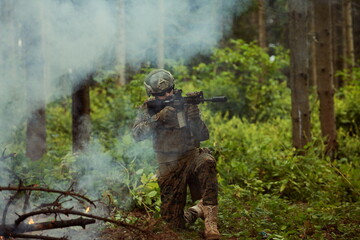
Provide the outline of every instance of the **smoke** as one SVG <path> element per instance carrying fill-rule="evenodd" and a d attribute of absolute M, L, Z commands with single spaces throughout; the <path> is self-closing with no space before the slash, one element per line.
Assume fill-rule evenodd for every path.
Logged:
<path fill-rule="evenodd" d="M 0 18 L 0 54 L 1 58 L 0 63 L 0 109 L 1 116 L 0 125 L 1 135 L 0 140 L 1 146 L 7 143 L 13 129 L 24 121 L 39 105 L 44 98 L 48 103 L 60 96 L 65 96 L 71 94 L 72 89 L 89 73 L 93 71 L 103 59 L 109 47 L 114 43 L 116 28 L 110 4 L 106 1 L 87 0 L 83 1 L 35 0 L 25 0 L 9 1 L 3 0 L 0 4 L 1 13 Z"/>
<path fill-rule="evenodd" d="M 126 41 L 127 57 L 130 63 L 136 63 L 137 58 L 139 61 L 147 60 L 151 62 L 156 62 L 159 45 L 163 41 L 164 54 L 166 59 L 173 59 L 187 61 L 196 54 L 209 52 L 218 42 L 226 31 L 230 30 L 231 24 L 230 20 L 234 15 L 242 12 L 250 6 L 251 1 L 245 0 L 210 1 L 206 0 L 181 1 L 173 0 L 158 0 L 154 1 L 134 0 L 126 6 L 127 10 L 125 17 L 127 29 L 125 36 L 130 41 Z"/>
<path fill-rule="evenodd" d="M 199 53 L 209 51 L 230 27 L 229 20 L 234 14 L 238 14 L 247 9 L 252 1 L 248 0 L 232 0 L 222 1 L 194 0 L 190 1 L 164 0 L 80 0 L 76 1 L 66 0 L 2 0 L 0 4 L 0 85 L 0 111 L 1 115 L 0 126 L 1 133 L 0 142 L 2 146 L 7 143 L 13 129 L 25 120 L 44 98 L 49 102 L 61 96 L 68 96 L 76 85 L 80 83 L 86 75 L 101 67 L 110 67 L 116 64 L 118 51 L 126 53 L 126 63 L 138 67 L 143 62 L 156 62 L 158 47 L 163 47 L 165 59 L 173 59 L 185 61 Z M 123 46 L 119 39 L 123 39 Z"/>
<path fill-rule="evenodd" d="M 162 47 L 165 59 L 178 60 L 185 62 L 197 54 L 209 52 L 231 27 L 230 21 L 235 14 L 240 14 L 250 6 L 251 0 L 139 0 L 0 0 L 0 147 L 5 148 L 12 144 L 22 142 L 16 132 L 39 106 L 45 101 L 49 103 L 60 97 L 67 96 L 90 74 L 100 68 L 113 68 L 117 64 L 119 52 L 125 54 L 126 64 L 139 68 L 143 62 L 155 63 L 158 58 L 158 52 Z M 104 152 L 99 142 L 93 141 L 87 148 L 83 155 L 76 158 L 76 164 L 68 166 L 74 171 L 82 172 L 79 187 L 97 199 L 105 185 L 124 184 L 124 179 L 131 181 L 131 177 L 121 164 L 115 161 L 113 155 L 130 160 L 130 164 L 138 166 L 147 159 L 138 156 L 139 151 L 151 156 L 151 149 L 146 145 L 140 146 L 141 150 L 133 145 L 129 135 L 119 139 L 115 153 Z M 5 162 L 0 164 L 1 186 L 10 183 L 10 178 L 6 170 Z"/>

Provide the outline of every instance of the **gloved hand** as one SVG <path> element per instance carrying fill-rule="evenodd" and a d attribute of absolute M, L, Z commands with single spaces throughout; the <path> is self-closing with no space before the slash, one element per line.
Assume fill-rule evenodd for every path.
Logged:
<path fill-rule="evenodd" d="M 179 126 L 177 118 L 176 109 L 170 106 L 167 106 L 164 108 L 159 112 L 156 115 L 158 119 L 158 121 L 162 122 L 165 127 L 170 128 L 178 127 Z"/>
<path fill-rule="evenodd" d="M 197 105 L 189 105 L 186 112 L 188 119 L 193 120 L 201 119 L 200 118 L 200 111 Z"/>

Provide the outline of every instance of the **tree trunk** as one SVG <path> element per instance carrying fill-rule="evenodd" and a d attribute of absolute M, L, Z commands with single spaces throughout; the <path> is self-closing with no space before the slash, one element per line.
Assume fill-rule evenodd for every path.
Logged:
<path fill-rule="evenodd" d="M 353 67 L 355 62 L 354 51 L 353 31 L 352 18 L 352 7 L 351 0 L 343 0 L 344 20 L 344 24 L 346 44 L 346 58 L 348 65 L 349 68 Z"/>
<path fill-rule="evenodd" d="M 359 63 L 360 58 L 360 24 L 354 24 L 353 27 L 354 45 L 354 56 L 358 64 Z M 353 13 L 353 22 L 355 23 L 359 23 L 360 21 L 360 4 L 353 4 L 352 6 L 354 10 Z"/>
<path fill-rule="evenodd" d="M 311 140 L 310 123 L 309 90 L 309 59 L 308 54 L 303 54 L 308 52 L 308 30 L 307 26 L 308 16 L 308 12 L 307 1 L 301 0 L 289 0 L 289 29 L 290 59 L 291 69 L 290 76 L 292 95 L 292 130 L 293 146 L 297 149 L 303 149 L 306 144 Z"/>
<path fill-rule="evenodd" d="M 267 48 L 266 31 L 266 23 L 265 4 L 266 4 L 265 0 L 258 0 L 258 36 L 259 46 L 265 49 Z"/>
<path fill-rule="evenodd" d="M 123 0 L 118 0 L 118 21 L 119 25 L 118 31 L 118 35 L 117 56 L 117 66 L 116 66 L 118 73 L 118 79 L 117 84 L 121 86 L 121 85 L 125 85 L 127 83 L 126 78 L 126 44 L 125 23 L 125 1 Z"/>
<path fill-rule="evenodd" d="M 320 99 L 320 115 L 321 131 L 325 141 L 326 147 L 326 152 L 329 156 L 334 157 L 335 150 L 337 149 L 335 116 L 334 101 L 333 72 L 332 59 L 332 47 L 331 6 L 331 2 L 327 0 L 315 0 L 314 3 L 315 23 L 316 37 L 317 41 L 316 50 L 317 78 L 318 82 L 317 86 L 319 101 Z"/>
<path fill-rule="evenodd" d="M 316 63 L 316 38 L 315 29 L 314 10 L 314 6 L 313 0 L 309 0 L 311 1 L 308 1 L 309 5 L 308 7 L 309 17 L 310 21 L 309 19 L 308 25 L 311 33 L 310 50 L 309 56 L 310 56 L 309 64 L 310 66 L 310 78 L 309 85 L 313 87 L 317 86 L 317 81 L 316 68 L 317 70 Z M 314 89 L 316 88 L 311 88 Z"/>
<path fill-rule="evenodd" d="M 91 76 L 82 83 L 77 89 L 75 89 L 72 95 L 72 130 L 73 152 L 82 151 L 86 147 L 90 140 L 90 132 L 91 126 L 90 128 L 91 123 L 90 116 L 90 104 L 89 83 L 93 77 Z"/>
<path fill-rule="evenodd" d="M 43 29 L 42 20 L 42 15 L 41 6 L 37 4 L 33 9 L 36 9 L 33 14 L 33 21 L 25 22 L 23 27 L 24 39 L 24 48 L 25 52 L 24 56 L 26 72 L 27 98 L 28 109 L 30 109 L 30 116 L 28 120 L 26 134 L 26 156 L 33 160 L 39 160 L 46 152 L 46 118 L 45 109 L 46 105 L 44 69 L 43 44 L 42 27 Z"/>
<path fill-rule="evenodd" d="M 164 32 L 164 13 L 165 15 L 164 8 L 164 0 L 158 0 L 159 12 L 158 18 L 159 16 L 158 25 L 158 38 L 157 57 L 157 67 L 160 68 L 164 68 L 165 63 L 164 62 L 165 48 L 164 43 L 165 39 Z"/>
<path fill-rule="evenodd" d="M 31 115 L 29 119 L 28 120 L 26 134 L 27 138 L 26 143 L 26 156 L 33 160 L 37 160 L 41 158 L 46 152 L 46 123 L 45 104 L 44 106 L 39 108 L 31 113 Z"/>
<path fill-rule="evenodd" d="M 332 36 L 333 42 L 332 40 L 333 46 L 333 59 L 334 73 L 343 69 L 343 37 L 344 39 L 343 32 L 343 23 L 342 4 L 342 0 L 333 0 L 333 2 L 331 7 L 332 13 L 331 11 L 332 21 L 332 32 L 333 32 Z M 342 80 L 340 76 L 338 76 L 334 75 L 334 87 L 337 89 L 341 87 L 342 85 Z"/>

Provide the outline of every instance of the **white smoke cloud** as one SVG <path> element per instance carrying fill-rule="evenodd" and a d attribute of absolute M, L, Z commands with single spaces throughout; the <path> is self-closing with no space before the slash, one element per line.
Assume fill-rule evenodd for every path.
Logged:
<path fill-rule="evenodd" d="M 2 0 L 0 4 L 0 110 L 1 117 L 0 124 L 0 145 L 4 145 L 11 136 L 11 130 L 28 117 L 31 112 L 38 107 L 37 102 L 45 96 L 48 102 L 60 96 L 69 95 L 75 85 L 96 68 L 100 66 L 115 64 L 115 50 L 119 42 L 118 38 L 119 24 L 119 0 Z M 160 0 L 122 0 L 125 8 L 125 47 L 127 63 L 138 67 L 142 61 L 151 61 L 156 62 L 156 54 L 159 37 L 159 22 L 162 18 L 164 38 L 165 58 L 169 58 L 186 60 L 198 53 L 207 51 L 216 45 L 229 24 L 223 20 L 248 8 L 251 0 L 231 0 L 221 1 L 195 0 L 191 1 L 163 0 L 163 8 L 159 6 Z M 45 86 L 37 83 L 42 75 L 45 80 Z"/>
<path fill-rule="evenodd" d="M 22 126 L 31 113 L 39 107 L 38 103 L 45 97 L 48 103 L 61 96 L 69 96 L 75 86 L 98 67 L 111 67 L 115 62 L 118 44 L 119 18 L 119 0 L 0 0 L 0 150 L 15 141 L 15 130 Z M 230 27 L 228 20 L 235 14 L 239 14 L 250 6 L 251 0 L 162 0 L 163 7 L 159 7 L 160 0 L 123 0 L 125 9 L 124 23 L 126 60 L 128 64 L 137 67 L 144 61 L 156 61 L 161 25 L 163 30 L 165 59 L 187 60 L 198 53 L 206 52 L 216 45 L 223 35 Z M 114 181 L 132 177 L 119 170 L 119 163 L 114 163 L 109 153 L 104 153 L 99 143 L 93 142 L 83 156 L 77 159 L 77 165 L 71 166 L 78 171 L 84 171 L 78 187 L 86 191 L 92 196 L 98 197 L 101 187 Z M 5 172 L 5 167 L 3 163 L 0 167 L 1 180 L 0 185 L 8 185 L 10 177 Z M 126 158 L 142 161 L 144 159 L 135 159 L 138 149 L 129 147 Z M 123 156 L 121 148 L 125 143 L 120 141 L 117 154 Z M 143 152 L 151 154 L 149 149 L 143 148 Z M 44 85 L 39 81 L 44 78 Z M 158 24 L 162 18 L 162 25 Z"/>
<path fill-rule="evenodd" d="M 126 31 L 128 58 L 132 61 L 147 59 L 155 61 L 159 38 L 163 30 L 164 38 L 165 58 L 172 59 L 180 59 L 184 61 L 201 52 L 207 52 L 214 47 L 231 25 L 229 21 L 234 15 L 242 12 L 250 6 L 251 1 L 245 0 L 228 0 L 224 1 L 218 0 L 211 1 L 205 0 L 184 1 L 170 0 L 162 0 L 163 5 L 161 8 L 158 0 L 154 1 L 134 0 L 127 6 L 126 17 Z"/>
<path fill-rule="evenodd" d="M 11 131 L 28 117 L 30 113 L 38 107 L 38 102 L 45 97 L 48 102 L 59 96 L 70 95 L 73 88 L 87 74 L 97 67 L 105 54 L 114 42 L 116 28 L 110 3 L 106 1 L 89 0 L 83 1 L 37 0 L 19 0 L 15 1 L 0 1 L 0 19 L 0 54 L 1 58 L 0 63 L 0 107 L 1 111 L 0 130 L 2 134 L 0 138 L 1 147 L 5 144 L 11 135 Z M 44 84 L 40 83 L 42 76 L 45 80 Z"/>

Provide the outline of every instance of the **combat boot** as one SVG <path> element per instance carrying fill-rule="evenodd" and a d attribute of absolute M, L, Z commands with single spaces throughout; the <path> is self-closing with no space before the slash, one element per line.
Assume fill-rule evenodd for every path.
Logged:
<path fill-rule="evenodd" d="M 218 206 L 216 205 L 205 205 L 207 206 L 203 206 L 203 210 L 205 219 L 205 238 L 208 240 L 213 240 L 220 239 L 220 234 L 217 228 L 217 220 Z"/>
<path fill-rule="evenodd" d="M 184 216 L 186 223 L 190 223 L 190 224 L 195 222 L 197 218 L 201 218 L 204 219 L 203 204 L 201 199 L 199 202 L 199 203 L 191 207 L 186 211 L 185 210 Z"/>

